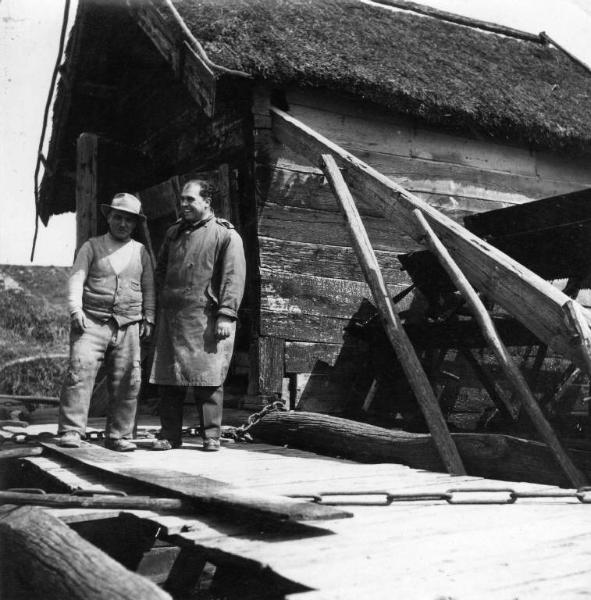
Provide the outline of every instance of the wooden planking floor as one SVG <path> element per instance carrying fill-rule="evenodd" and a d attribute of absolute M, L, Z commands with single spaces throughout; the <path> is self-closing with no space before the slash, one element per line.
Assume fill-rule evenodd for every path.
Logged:
<path fill-rule="evenodd" d="M 347 506 L 355 518 L 319 523 L 319 535 L 298 538 L 277 536 L 255 537 L 239 533 L 231 535 L 194 516 L 174 517 L 142 516 L 166 524 L 171 542 L 198 545 L 214 562 L 227 559 L 270 570 L 312 591 L 290 595 L 290 600 L 311 600 L 344 598 L 467 598 L 523 599 L 578 598 L 591 596 L 591 507 L 574 500 L 520 500 L 514 505 L 452 505 L 439 501 L 396 503 L 389 506 Z M 258 444 L 224 444 L 220 453 L 202 453 L 196 440 L 188 437 L 184 448 L 167 452 L 136 451 L 132 456 L 135 467 L 168 468 L 274 494 L 313 493 L 332 490 L 387 490 L 391 492 L 441 492 L 454 487 L 510 488 L 522 491 L 551 490 L 550 486 L 522 483 L 504 482 L 421 471 L 395 464 L 360 464 L 301 451 Z M 88 473 L 41 457 L 25 459 L 45 469 L 54 469 L 54 475 L 87 487 L 109 487 L 103 479 L 88 480 Z"/>

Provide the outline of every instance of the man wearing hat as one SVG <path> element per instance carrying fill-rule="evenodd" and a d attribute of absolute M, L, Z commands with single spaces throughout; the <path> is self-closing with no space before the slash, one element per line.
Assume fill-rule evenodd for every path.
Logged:
<path fill-rule="evenodd" d="M 109 398 L 105 446 L 116 451 L 132 451 L 136 447 L 131 441 L 141 380 L 140 338 L 151 336 L 155 314 L 154 279 L 151 261 L 145 246 L 130 238 L 139 221 L 143 219 L 140 201 L 131 194 L 121 193 L 115 195 L 110 205 L 101 204 L 101 209 L 107 220 L 109 231 L 104 235 L 91 238 L 81 246 L 74 262 L 68 284 L 68 301 L 71 320 L 69 368 L 61 390 L 58 429 L 60 446 L 78 447 L 85 433 L 92 391 L 99 366 L 105 362 Z"/>

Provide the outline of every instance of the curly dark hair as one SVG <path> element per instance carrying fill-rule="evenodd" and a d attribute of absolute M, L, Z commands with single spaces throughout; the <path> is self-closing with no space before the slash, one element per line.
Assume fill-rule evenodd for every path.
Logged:
<path fill-rule="evenodd" d="M 209 201 L 210 205 L 212 203 L 216 189 L 214 184 L 210 181 L 205 179 L 199 179 L 197 178 L 188 180 L 183 186 L 183 190 L 188 186 L 199 185 L 202 198 Z"/>

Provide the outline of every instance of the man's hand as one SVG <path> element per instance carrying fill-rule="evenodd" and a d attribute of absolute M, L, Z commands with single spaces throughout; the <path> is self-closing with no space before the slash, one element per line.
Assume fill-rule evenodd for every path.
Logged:
<path fill-rule="evenodd" d="M 153 333 L 154 325 L 153 324 L 148 322 L 148 321 L 143 320 L 140 324 L 139 333 L 141 339 L 145 339 L 149 338 L 152 334 Z"/>
<path fill-rule="evenodd" d="M 220 315 L 217 317 L 215 334 L 217 339 L 223 339 L 227 338 L 231 335 L 233 319 L 224 315 Z"/>
<path fill-rule="evenodd" d="M 82 333 L 88 326 L 86 318 L 83 311 L 77 311 L 71 315 L 71 325 L 73 330 L 78 333 Z"/>

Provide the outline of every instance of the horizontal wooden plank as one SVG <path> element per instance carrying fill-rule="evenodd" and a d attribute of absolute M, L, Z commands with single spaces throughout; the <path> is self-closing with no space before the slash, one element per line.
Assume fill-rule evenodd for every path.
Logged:
<path fill-rule="evenodd" d="M 192 500 L 196 511 L 221 510 L 227 514 L 234 512 L 250 514 L 254 518 L 264 518 L 299 521 L 329 518 L 339 518 L 352 516 L 346 512 L 297 501 L 282 497 L 255 493 L 251 490 L 246 490 L 212 479 L 183 473 L 168 469 L 148 468 L 135 466 L 129 457 L 115 455 L 111 451 L 88 444 L 78 448 L 62 448 L 54 444 L 44 443 L 43 447 L 53 455 L 57 454 L 75 462 L 129 480 L 144 483 L 156 489 Z"/>
<path fill-rule="evenodd" d="M 283 313 L 297 317 L 302 314 L 336 317 L 348 319 L 357 312 L 364 299 L 372 300 L 371 292 L 368 286 L 364 283 L 339 279 L 334 279 L 295 273 L 265 269 L 261 269 L 261 308 L 268 312 Z M 388 286 L 388 290 L 393 298 L 408 286 L 394 284 Z M 407 297 L 398 304 L 398 310 L 406 310 L 410 304 Z"/>
<path fill-rule="evenodd" d="M 281 111 L 273 109 L 274 133 L 278 138 L 312 160 L 324 153 L 332 153 L 340 163 L 347 165 L 345 176 L 354 193 L 360 193 L 372 198 L 378 205 L 384 207 L 387 217 L 416 240 L 422 237 L 412 211 L 419 208 L 472 284 L 512 314 L 539 338 L 583 366 L 581 350 L 572 346 L 571 341 L 573 333 L 565 321 L 562 307 L 569 298 L 538 276 L 434 209 L 332 142 Z M 591 315 L 586 315 L 590 321 Z"/>
<path fill-rule="evenodd" d="M 338 206 L 322 174 L 305 166 L 282 161 L 272 166 L 258 166 L 257 171 L 257 205 L 263 205 L 270 202 L 280 205 L 334 212 L 339 212 Z M 501 193 L 474 186 L 464 186 L 453 180 L 423 180 L 415 182 L 407 178 L 400 178 L 411 193 L 416 193 L 427 202 L 455 220 L 459 220 L 465 215 L 492 210 L 530 201 L 532 198 L 513 192 L 509 193 Z M 382 217 L 383 213 L 362 196 L 358 196 L 355 201 L 361 216 Z"/>
<path fill-rule="evenodd" d="M 337 213 L 282 206 L 269 203 L 258 207 L 259 235 L 307 243 L 319 243 L 340 246 L 350 246 L 349 235 L 345 225 L 344 217 Z M 371 217 L 367 217 L 364 222 L 374 249 L 395 252 L 407 252 L 420 249 L 420 245 L 404 232 L 387 220 Z"/>
<path fill-rule="evenodd" d="M 262 165 L 257 166 L 257 205 L 264 205 L 269 202 L 279 205 L 333 212 L 339 212 L 338 205 L 323 174 L 314 169 L 308 168 L 304 165 L 299 165 L 282 161 L 282 164 L 276 164 L 272 166 Z M 383 217 L 383 212 L 359 198 L 359 210 L 364 216 Z"/>
<path fill-rule="evenodd" d="M 335 344 L 316 342 L 301 342 L 291 341 L 285 343 L 285 373 L 306 373 L 327 371 L 339 363 L 350 362 L 358 366 L 365 355 L 367 350 L 365 343 L 347 335 L 343 344 Z"/>
<path fill-rule="evenodd" d="M 518 204 L 540 198 L 580 189 L 583 184 L 580 179 L 586 175 L 579 174 L 579 180 L 556 180 L 546 179 L 536 175 L 527 176 L 438 162 L 412 157 L 402 157 L 380 153 L 350 144 L 347 149 L 379 171 L 410 191 L 455 195 Z"/>
<path fill-rule="evenodd" d="M 316 315 L 279 313 L 262 309 L 261 313 L 260 334 L 266 336 L 273 336 L 291 340 L 315 342 L 324 342 L 340 344 L 343 340 L 345 328 L 351 319 L 329 317 Z"/>
<path fill-rule="evenodd" d="M 582 182 L 546 180 L 536 176 L 526 176 L 488 171 L 487 170 L 380 153 L 350 144 L 345 148 L 409 191 L 417 195 L 456 220 L 459 213 L 472 214 L 525 203 L 545 197 L 572 192 L 581 189 Z M 258 167 L 258 176 L 261 181 L 260 197 L 262 201 L 268 199 L 279 204 L 329 210 L 336 210 L 336 204 L 326 185 L 321 170 L 312 166 L 277 141 L 268 144 L 267 163 Z M 357 196 L 356 203 L 361 215 L 378 216 L 382 214 L 379 207 L 374 206 L 362 196 Z"/>
<path fill-rule="evenodd" d="M 318 132 L 343 147 L 353 143 L 357 149 L 368 149 L 377 152 L 424 159 L 438 162 L 470 166 L 488 170 L 534 176 L 536 172 L 535 160 L 527 149 L 457 136 L 416 127 L 411 120 L 404 124 L 400 122 L 392 125 L 383 120 L 375 121 L 370 118 L 354 117 L 290 102 L 290 114 Z"/>
<path fill-rule="evenodd" d="M 377 105 L 368 107 L 368 103 L 337 95 L 321 90 L 304 89 L 293 87 L 288 90 L 287 96 L 291 111 L 295 114 L 299 110 L 317 111 L 322 122 L 327 114 L 334 113 L 340 118 L 351 119 L 351 123 L 361 123 L 361 132 L 356 132 L 363 136 L 363 130 L 367 131 L 365 121 L 376 123 L 377 139 L 388 143 L 388 138 L 383 132 L 389 131 L 393 137 L 399 132 L 403 132 L 406 139 L 410 138 L 409 128 L 415 130 L 416 122 L 402 116 L 392 115 L 391 111 Z M 507 165 L 506 157 L 514 156 L 514 151 L 524 164 L 509 165 L 509 170 L 500 174 L 521 174 L 557 184 L 562 182 L 568 185 L 575 184 L 580 188 L 591 186 L 591 171 L 588 160 L 580 158 L 564 157 L 545 151 L 535 151 L 495 142 L 468 140 L 475 143 L 476 159 L 477 163 L 485 160 L 484 156 L 480 156 L 478 148 L 483 148 L 485 154 L 497 156 Z M 449 144 L 452 154 L 466 145 L 456 143 L 455 140 L 468 139 L 447 134 L 442 134 L 450 138 Z M 389 174 L 360 153 L 356 155 L 384 174 Z M 371 143 L 366 143 L 363 150 L 378 151 Z M 495 171 L 488 162 L 482 172 Z M 422 156 L 416 152 L 412 157 L 413 161 Z M 555 193 L 550 192 L 535 196 L 539 198 Z M 420 132 L 427 131 L 426 128 L 416 128 L 421 139 Z M 436 170 L 437 166 L 433 161 L 429 161 Z M 520 184 L 515 189 L 524 189 Z M 355 135 L 354 139 L 363 139 Z M 562 193 L 562 189 L 555 192 Z"/>
<path fill-rule="evenodd" d="M 338 246 L 316 243 L 306 243 L 260 236 L 259 241 L 259 252 L 261 269 L 275 269 L 311 275 L 359 281 L 364 281 L 364 277 L 354 252 L 351 247 Z M 411 285 L 407 274 L 402 270 L 396 252 L 376 251 L 376 256 L 386 282 L 403 285 Z"/>

